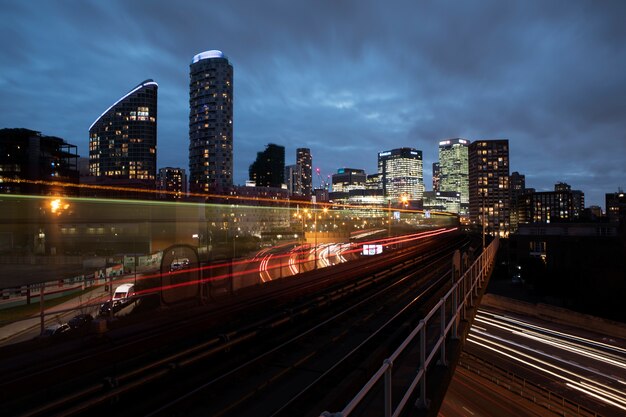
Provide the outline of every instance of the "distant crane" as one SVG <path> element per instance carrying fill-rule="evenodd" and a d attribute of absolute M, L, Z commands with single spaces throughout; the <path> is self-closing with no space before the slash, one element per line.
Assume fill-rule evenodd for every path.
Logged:
<path fill-rule="evenodd" d="M 320 182 L 320 189 L 324 189 L 328 190 L 329 188 L 331 176 L 329 175 L 327 176 L 327 180 L 326 182 L 324 181 L 320 171 L 320 168 L 316 168 L 315 170 Z"/>

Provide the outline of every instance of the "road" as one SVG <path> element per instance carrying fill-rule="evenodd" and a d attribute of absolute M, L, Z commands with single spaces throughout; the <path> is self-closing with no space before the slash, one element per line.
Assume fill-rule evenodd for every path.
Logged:
<path fill-rule="evenodd" d="M 503 388 L 497 386 L 484 378 L 473 373 L 461 367 L 457 367 L 452 381 L 447 390 L 445 399 L 439 411 L 438 416 L 443 417 L 468 417 L 491 416 L 504 416 L 531 417 L 545 415 L 547 410 L 537 406 Z"/>
<path fill-rule="evenodd" d="M 477 314 L 472 328 L 468 336 L 465 349 L 468 353 L 507 370 L 552 392 L 573 400 L 585 407 L 607 416 L 624 416 L 626 411 L 626 341 L 615 340 L 605 335 L 598 335 L 582 329 L 570 329 L 550 323 L 544 323 L 537 319 L 526 317 L 522 318 L 492 310 L 480 309 Z"/>

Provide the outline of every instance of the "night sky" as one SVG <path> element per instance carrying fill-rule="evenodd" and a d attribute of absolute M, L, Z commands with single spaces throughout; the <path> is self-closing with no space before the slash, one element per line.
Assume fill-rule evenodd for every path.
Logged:
<path fill-rule="evenodd" d="M 604 195 L 626 185 L 626 1 L 367 1 L 109 1 L 0 1 L 0 127 L 24 127 L 61 137 L 78 146 L 80 156 L 88 156 L 88 127 L 107 107 L 147 77 L 159 82 L 158 137 L 158 166 L 188 167 L 189 65 L 194 54 L 211 49 L 222 50 L 234 67 L 234 131 L 235 183 L 244 183 L 253 158 L 270 142 L 286 146 L 286 164 L 294 163 L 296 147 L 310 147 L 314 163 L 326 176 L 341 167 L 361 168 L 375 173 L 377 152 L 398 147 L 414 147 L 423 151 L 426 190 L 432 189 L 431 166 L 437 159 L 437 141 L 447 138 L 488 139 L 509 138 L 512 170 L 525 174 L 527 187 L 552 191 L 554 182 L 563 181 L 585 192 L 587 205 L 604 205 Z"/>

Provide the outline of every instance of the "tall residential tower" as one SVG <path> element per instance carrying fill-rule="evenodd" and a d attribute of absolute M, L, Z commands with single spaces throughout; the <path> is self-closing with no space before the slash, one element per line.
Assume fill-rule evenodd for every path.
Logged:
<path fill-rule="evenodd" d="M 308 198 L 310 198 L 312 194 L 312 158 L 311 153 L 309 148 L 297 148 L 296 155 L 296 164 L 300 166 L 301 176 L 301 185 L 302 189 L 300 194 Z"/>
<path fill-rule="evenodd" d="M 499 140 L 479 140 L 472 143 L 469 148 L 469 188 L 470 220 L 472 224 L 482 226 L 484 222 L 484 228 L 487 234 L 508 237 L 510 230 L 510 203 L 509 180 L 509 144 L 507 139 Z"/>
<path fill-rule="evenodd" d="M 233 186 L 233 68 L 224 54 L 217 50 L 210 50 L 194 56 L 190 65 L 190 78 L 189 149 L 189 171 L 190 191 L 195 193 L 210 192 L 224 193 Z"/>
<path fill-rule="evenodd" d="M 93 123 L 89 129 L 89 174 L 99 182 L 108 181 L 109 184 L 129 185 L 136 186 L 141 182 L 145 182 L 148 188 L 155 189 L 157 150 L 157 98 L 158 84 L 149 78 L 141 83 L 110 106 Z"/>

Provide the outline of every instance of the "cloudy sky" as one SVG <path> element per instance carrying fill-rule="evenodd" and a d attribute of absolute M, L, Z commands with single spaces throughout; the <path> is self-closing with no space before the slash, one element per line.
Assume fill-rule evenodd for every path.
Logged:
<path fill-rule="evenodd" d="M 144 79 L 151 78 L 159 83 L 158 136 L 158 165 L 188 167 L 188 99 L 189 65 L 193 55 L 208 49 L 222 49 L 234 67 L 235 108 L 234 121 L 235 183 L 243 183 L 255 155 L 269 142 L 286 146 L 286 163 L 294 163 L 296 147 L 311 147 L 315 166 L 326 175 L 341 167 L 361 168 L 375 173 L 377 152 L 398 147 L 414 147 L 423 151 L 426 189 L 431 189 L 431 164 L 437 160 L 437 141 L 452 137 L 475 139 L 507 138 L 510 142 L 511 171 L 525 173 L 527 186 L 549 191 L 559 180 L 585 192 L 587 205 L 604 205 L 604 195 L 626 185 L 626 1 L 367 1 L 363 0 L 271 1 L 103 1 L 12 1 L 0 0 L 0 127 L 25 127 L 63 138 L 79 147 L 80 155 L 88 156 L 88 126 L 112 103 Z"/>

